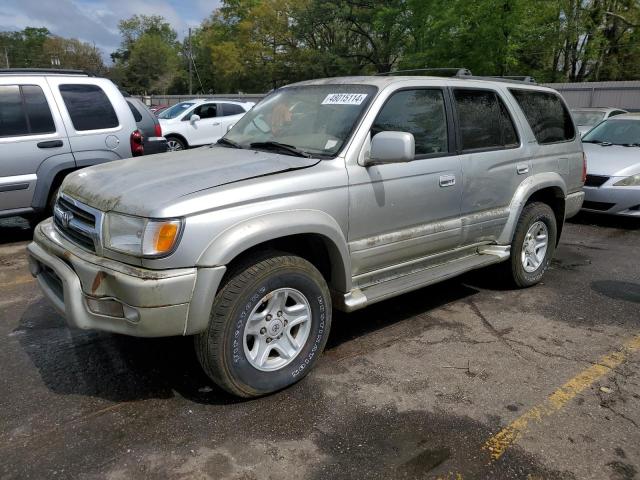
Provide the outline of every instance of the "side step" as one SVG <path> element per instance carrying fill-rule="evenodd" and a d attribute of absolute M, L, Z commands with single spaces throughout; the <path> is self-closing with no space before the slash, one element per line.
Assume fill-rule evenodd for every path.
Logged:
<path fill-rule="evenodd" d="M 400 294 L 409 292 L 456 276 L 471 270 L 480 268 L 506 260 L 510 255 L 508 247 L 487 246 L 476 254 L 470 255 L 459 259 L 394 278 L 368 286 L 354 289 L 344 296 L 334 296 L 334 300 L 338 309 L 349 312 L 360 309 L 372 304 Z"/>

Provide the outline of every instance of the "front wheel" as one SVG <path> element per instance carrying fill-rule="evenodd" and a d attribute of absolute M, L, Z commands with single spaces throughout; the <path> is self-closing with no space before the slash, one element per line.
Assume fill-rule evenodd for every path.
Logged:
<path fill-rule="evenodd" d="M 554 254 L 557 241 L 557 225 L 555 215 L 552 209 L 546 203 L 534 202 L 525 206 L 517 225 L 511 248 L 510 269 L 513 282 L 519 287 L 528 287 L 539 283 L 548 267 Z"/>
<path fill-rule="evenodd" d="M 331 323 L 331 306 L 329 290 L 323 277 L 314 266 L 302 258 L 275 252 L 260 258 L 240 265 L 231 272 L 215 298 L 208 328 L 196 338 L 195 343 L 197 355 L 204 370 L 215 383 L 232 394 L 243 397 L 255 397 L 282 389 L 302 379 L 316 363 L 326 343 Z"/>

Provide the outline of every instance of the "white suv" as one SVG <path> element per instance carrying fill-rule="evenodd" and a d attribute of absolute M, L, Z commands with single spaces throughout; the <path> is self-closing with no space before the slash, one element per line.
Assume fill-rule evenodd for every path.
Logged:
<path fill-rule="evenodd" d="M 242 102 L 226 100 L 195 99 L 178 103 L 162 112 L 159 116 L 161 126 L 167 140 L 168 150 L 173 151 L 182 150 L 190 147 L 204 145 L 213 143 L 223 136 L 243 115 L 253 107 L 254 102 Z"/>

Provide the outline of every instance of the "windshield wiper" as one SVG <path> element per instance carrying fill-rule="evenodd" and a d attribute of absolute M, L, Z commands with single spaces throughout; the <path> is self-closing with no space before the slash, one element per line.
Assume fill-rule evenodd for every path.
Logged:
<path fill-rule="evenodd" d="M 611 146 L 612 144 L 611 142 L 596 140 L 583 140 L 582 143 L 591 143 L 598 144 L 604 147 L 605 146 Z"/>
<path fill-rule="evenodd" d="M 640 143 L 630 143 L 626 144 L 623 144 L 623 146 L 628 147 L 640 147 Z"/>
<path fill-rule="evenodd" d="M 263 142 L 254 142 L 250 144 L 250 148 L 253 148 L 269 150 L 278 150 L 293 155 L 307 158 L 311 158 L 310 154 L 291 145 L 281 143 L 273 141 L 267 141 Z"/>
<path fill-rule="evenodd" d="M 223 137 L 219 139 L 218 139 L 216 143 L 217 144 L 227 146 L 234 148 L 242 149 L 243 147 L 239 144 L 238 143 Z"/>

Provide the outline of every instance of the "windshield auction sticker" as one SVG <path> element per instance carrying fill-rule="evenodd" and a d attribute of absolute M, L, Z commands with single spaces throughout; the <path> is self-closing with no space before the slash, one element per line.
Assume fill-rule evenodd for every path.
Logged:
<path fill-rule="evenodd" d="M 361 105 L 368 95 L 369 94 L 345 93 L 334 93 L 326 96 L 321 105 Z"/>

